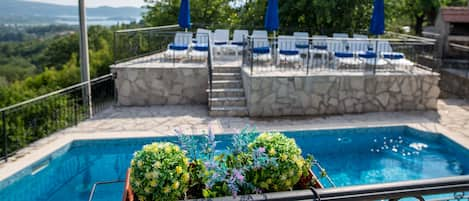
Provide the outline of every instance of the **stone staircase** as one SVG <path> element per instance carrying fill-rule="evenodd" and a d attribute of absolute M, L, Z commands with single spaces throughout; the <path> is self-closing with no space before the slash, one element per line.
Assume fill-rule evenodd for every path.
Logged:
<path fill-rule="evenodd" d="M 209 108 L 210 106 L 209 115 L 212 116 L 222 116 L 241 117 L 248 116 L 248 111 L 246 105 L 246 99 L 241 76 L 241 68 L 238 66 L 229 67 L 225 66 L 214 66 L 213 69 L 212 93 L 210 97 L 210 90 L 206 90 L 209 94 Z"/>

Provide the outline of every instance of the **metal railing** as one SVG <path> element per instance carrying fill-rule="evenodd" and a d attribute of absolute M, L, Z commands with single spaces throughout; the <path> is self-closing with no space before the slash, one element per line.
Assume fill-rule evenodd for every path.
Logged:
<path fill-rule="evenodd" d="M 415 198 L 421 201 L 433 201 L 456 200 L 461 201 L 469 199 L 469 176 L 458 176 L 454 177 L 432 179 L 408 181 L 380 184 L 366 185 L 346 187 L 303 190 L 293 191 L 241 196 L 237 198 L 230 197 L 216 198 L 211 200 L 216 201 L 236 201 L 240 200 L 261 201 L 269 200 L 270 201 L 298 201 L 302 200 L 321 201 L 367 201 L 382 200 L 397 201 L 406 198 Z M 434 198 L 427 196 L 445 194 L 442 196 Z"/>
<path fill-rule="evenodd" d="M 208 71 L 208 80 L 209 84 L 208 98 L 208 110 L 210 111 L 212 108 L 211 102 L 213 95 L 213 57 L 212 47 L 210 38 L 208 38 L 208 57 L 207 61 Z"/>
<path fill-rule="evenodd" d="M 163 27 L 147 28 L 139 29 L 123 30 L 115 32 L 114 53 L 114 63 L 118 66 L 155 67 L 169 67 L 192 66 L 196 65 L 205 66 L 208 62 L 208 47 L 209 35 L 206 33 L 199 33 L 185 32 L 174 26 L 167 26 Z"/>
<path fill-rule="evenodd" d="M 0 109 L 1 118 L 0 121 L 1 136 L 0 141 L 1 146 L 0 151 L 1 154 L 0 159 L 7 161 L 9 157 L 21 149 L 36 141 L 48 136 L 53 133 L 66 128 L 76 125 L 80 122 L 89 118 L 90 115 L 87 109 L 90 103 L 85 99 L 83 99 L 83 93 L 88 83 L 84 82 L 23 102 L 7 107 Z M 115 100 L 114 74 L 108 74 L 91 80 L 92 106 L 93 115 L 99 113 L 114 104 Z"/>
<path fill-rule="evenodd" d="M 377 72 L 396 72 L 400 71 L 413 72 L 416 66 L 436 71 L 438 67 L 434 54 L 435 41 L 422 40 L 416 39 L 367 39 L 345 38 L 303 38 L 299 39 L 291 38 L 287 40 L 283 40 L 278 37 L 258 38 L 248 36 L 243 61 L 244 66 L 249 68 L 251 74 L 263 74 L 267 72 L 284 72 L 289 71 L 307 75 L 313 73 L 326 71 L 368 72 L 373 74 Z"/>
<path fill-rule="evenodd" d="M 183 30 L 177 25 L 170 25 L 166 26 L 143 28 L 133 29 L 119 30 L 114 33 L 114 63 L 119 63 L 151 54 L 164 48 L 173 41 L 174 35 L 168 34 L 177 31 Z"/>

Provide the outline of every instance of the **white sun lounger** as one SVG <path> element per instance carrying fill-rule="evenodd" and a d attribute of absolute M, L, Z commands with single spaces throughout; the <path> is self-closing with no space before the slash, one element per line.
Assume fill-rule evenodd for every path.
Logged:
<path fill-rule="evenodd" d="M 355 57 L 354 53 L 346 49 L 346 43 L 343 42 L 345 41 L 330 39 L 332 40 L 328 40 L 328 51 L 331 52 L 333 59 L 333 66 L 336 68 L 356 68 L 363 64 L 363 61 Z"/>
<path fill-rule="evenodd" d="M 177 32 L 175 35 L 174 42 L 168 45 L 167 49 L 164 54 L 165 58 L 180 59 L 184 58 L 188 56 L 188 54 L 192 40 L 192 33 L 190 32 Z"/>
<path fill-rule="evenodd" d="M 295 44 L 296 48 L 299 52 L 300 54 L 304 55 L 308 54 L 309 48 L 310 50 L 309 37 L 309 33 L 305 32 L 294 32 L 293 37 L 294 35 L 295 40 Z"/>
<path fill-rule="evenodd" d="M 346 33 L 333 33 L 333 38 L 349 38 L 349 35 Z"/>
<path fill-rule="evenodd" d="M 358 39 L 368 39 L 368 36 L 367 35 L 359 34 L 353 34 L 353 38 Z"/>
<path fill-rule="evenodd" d="M 324 35 L 316 35 L 312 36 L 312 45 L 310 50 L 310 63 L 313 63 L 316 56 L 317 55 L 321 56 L 320 57 L 320 61 L 323 65 L 324 64 L 328 61 L 329 56 L 328 45 L 328 37 Z"/>
<path fill-rule="evenodd" d="M 254 30 L 251 37 L 252 39 L 252 47 L 253 47 L 252 51 L 254 59 L 254 60 L 259 61 L 270 61 L 272 58 L 270 50 L 270 44 L 268 40 L 268 36 L 267 31 L 261 30 Z"/>
<path fill-rule="evenodd" d="M 214 47 L 214 51 L 219 54 L 224 52 L 228 47 L 229 49 L 229 30 L 223 29 L 216 29 L 213 36 L 214 42 L 213 41 Z"/>
<path fill-rule="evenodd" d="M 212 35 L 210 30 L 204 29 L 197 29 L 196 38 L 196 43 L 193 44 L 190 52 L 190 56 L 193 58 L 203 60 L 207 59 L 208 55 L 209 42 L 211 41 L 210 39 Z"/>
<path fill-rule="evenodd" d="M 297 63 L 301 62 L 300 52 L 299 51 L 296 46 L 296 40 L 297 38 L 293 36 L 285 36 L 283 35 L 278 37 L 278 52 L 277 64 L 281 63 L 279 62 L 286 63 Z"/>
<path fill-rule="evenodd" d="M 394 52 L 388 40 L 379 40 L 377 44 L 378 48 L 377 46 L 378 51 L 382 57 L 387 63 L 395 68 L 399 68 L 410 69 L 414 66 L 414 63 L 406 58 L 404 53 L 398 52 Z"/>
<path fill-rule="evenodd" d="M 234 50 L 237 57 L 240 51 L 241 52 L 246 44 L 247 44 L 247 38 L 245 37 L 249 36 L 249 32 L 246 30 L 234 30 L 233 35 L 233 39 L 230 43 L 230 49 Z"/>

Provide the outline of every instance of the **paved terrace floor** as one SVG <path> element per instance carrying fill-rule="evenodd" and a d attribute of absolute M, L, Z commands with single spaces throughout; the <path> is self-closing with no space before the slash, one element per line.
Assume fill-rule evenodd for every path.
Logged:
<path fill-rule="evenodd" d="M 420 129 L 442 133 L 469 149 L 469 102 L 462 100 L 439 100 L 438 111 L 378 113 L 373 113 L 324 117 L 294 117 L 257 119 L 247 118 L 216 118 L 207 116 L 207 106 L 165 106 L 143 107 L 117 107 L 108 109 L 91 119 L 81 123 L 75 127 L 64 130 L 40 141 L 23 150 L 15 157 L 6 163 L 0 164 L 0 180 L 9 176 L 74 140 L 83 139 L 99 139 L 141 137 L 175 135 L 174 128 L 181 128 L 186 134 L 201 134 L 207 130 L 207 125 L 211 126 L 215 133 L 232 133 L 243 128 L 247 125 L 254 125 L 260 131 L 304 130 L 334 128 L 361 127 L 399 125 L 407 125 Z"/>

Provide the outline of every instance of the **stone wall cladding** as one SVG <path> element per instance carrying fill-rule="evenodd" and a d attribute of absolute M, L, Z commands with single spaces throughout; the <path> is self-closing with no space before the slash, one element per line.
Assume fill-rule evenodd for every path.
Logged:
<path fill-rule="evenodd" d="M 438 74 L 430 74 L 413 76 L 407 75 L 378 75 L 374 76 L 352 75 L 341 75 L 289 77 L 250 76 L 243 70 L 243 80 L 246 92 L 249 115 L 253 117 L 268 116 L 311 115 L 326 115 L 354 113 L 389 111 L 426 110 L 434 110 L 437 106 L 437 101 L 440 91 L 438 86 L 439 78 Z"/>
<path fill-rule="evenodd" d="M 464 72 L 463 72 L 459 74 L 449 71 L 444 70 L 446 69 L 442 69 L 440 72 L 441 76 L 441 80 L 439 84 L 441 91 L 440 98 L 444 99 L 451 98 L 460 98 L 469 99 L 469 87 L 469 77 L 466 77 Z"/>
<path fill-rule="evenodd" d="M 118 104 L 124 106 L 139 106 L 162 105 L 199 104 L 206 104 L 208 100 L 206 90 L 208 87 L 208 72 L 207 68 L 114 68 L 111 70 L 117 74 L 116 84 L 118 96 Z"/>

